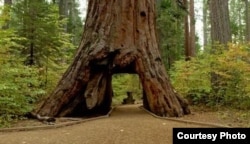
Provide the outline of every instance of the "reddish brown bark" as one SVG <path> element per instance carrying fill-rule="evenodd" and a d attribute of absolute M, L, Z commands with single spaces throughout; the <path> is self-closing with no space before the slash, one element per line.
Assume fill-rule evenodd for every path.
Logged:
<path fill-rule="evenodd" d="M 209 6 L 210 10 L 211 31 L 211 39 L 213 44 L 219 43 L 222 44 L 227 44 L 227 43 L 232 41 L 231 31 L 230 28 L 229 11 L 228 4 L 228 0 L 210 0 Z"/>
<path fill-rule="evenodd" d="M 162 62 L 158 48 L 155 26 L 155 0 L 89 0 L 88 12 L 83 35 L 82 40 L 73 62 L 65 73 L 54 91 L 37 111 L 39 115 L 57 116 L 78 115 L 95 114 L 99 112 L 103 113 L 108 111 L 111 105 L 112 91 L 111 82 L 112 74 L 117 73 L 138 73 L 144 90 L 144 106 L 154 113 L 161 116 L 181 116 L 190 112 L 188 108 L 187 102 L 176 93 L 171 85 Z"/>
<path fill-rule="evenodd" d="M 186 60 L 190 60 L 190 58 L 195 56 L 195 21 L 194 4 L 194 0 L 183 0 L 184 3 L 183 3 L 188 10 L 188 12 L 185 17 L 184 20 L 185 39 L 185 52 Z"/>

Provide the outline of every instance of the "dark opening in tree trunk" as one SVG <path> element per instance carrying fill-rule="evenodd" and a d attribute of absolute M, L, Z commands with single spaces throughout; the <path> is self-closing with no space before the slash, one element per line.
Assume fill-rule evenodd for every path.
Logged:
<path fill-rule="evenodd" d="M 156 34 L 155 25 L 155 0 L 119 0 L 115 1 L 111 0 L 89 0 L 87 17 L 82 40 L 73 62 L 65 73 L 52 94 L 48 97 L 40 108 L 35 112 L 41 115 L 54 116 L 70 116 L 93 115 L 100 113 L 105 113 L 110 109 L 113 95 L 111 80 L 113 74 L 120 73 L 134 73 L 138 74 L 142 85 L 143 91 L 144 107 L 156 114 L 160 116 L 182 116 L 191 112 L 188 107 L 187 101 L 179 96 L 174 90 L 170 82 L 160 56 Z"/>

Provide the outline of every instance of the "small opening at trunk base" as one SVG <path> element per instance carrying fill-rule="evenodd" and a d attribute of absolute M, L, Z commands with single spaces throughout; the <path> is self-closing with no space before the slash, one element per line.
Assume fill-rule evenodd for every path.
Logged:
<path fill-rule="evenodd" d="M 140 14 L 142 17 L 146 17 L 146 12 L 145 11 L 141 11 Z"/>
<path fill-rule="evenodd" d="M 114 105 L 125 104 L 135 104 L 142 103 L 142 88 L 139 77 L 137 74 L 114 74 L 112 77 L 112 86 L 113 92 L 112 103 L 113 107 Z"/>

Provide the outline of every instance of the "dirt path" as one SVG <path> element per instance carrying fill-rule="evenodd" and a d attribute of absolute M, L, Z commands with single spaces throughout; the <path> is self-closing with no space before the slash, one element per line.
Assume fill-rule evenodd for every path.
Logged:
<path fill-rule="evenodd" d="M 0 133 L 0 144 L 157 144 L 172 144 L 172 127 L 205 127 L 203 126 L 187 124 L 160 119 L 155 118 L 138 108 L 138 105 L 127 105 L 125 106 L 121 106 L 116 108 L 113 112 L 109 118 L 106 118 L 92 121 L 67 127 L 61 128 L 44 130 L 16 132 L 12 132 Z"/>

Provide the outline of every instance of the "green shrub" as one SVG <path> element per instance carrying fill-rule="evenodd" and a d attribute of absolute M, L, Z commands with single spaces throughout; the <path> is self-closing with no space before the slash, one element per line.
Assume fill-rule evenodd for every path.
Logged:
<path fill-rule="evenodd" d="M 233 44 L 228 46 L 228 50 L 221 50 L 224 48 L 222 46 L 218 46 L 217 51 L 213 54 L 209 54 L 205 52 L 201 53 L 197 57 L 193 58 L 189 61 L 183 61 L 185 60 L 178 61 L 174 64 L 174 68 L 170 72 L 172 82 L 176 89 L 184 96 L 189 99 L 192 103 L 197 104 L 206 104 L 212 106 L 217 105 L 232 106 L 236 108 L 246 109 L 250 109 L 250 63 L 249 59 L 250 53 L 247 45 L 237 45 Z M 217 76 L 216 85 L 212 85 L 211 78 L 213 74 Z"/>
<path fill-rule="evenodd" d="M 45 93 L 44 89 L 41 88 L 41 84 L 40 77 L 38 74 L 38 68 L 32 67 L 28 67 L 21 64 L 20 63 L 17 59 L 9 59 L 5 56 L 1 56 L 0 63 L 0 82 L 1 80 L 0 87 L 0 127 L 3 126 L 16 119 L 28 112 L 31 111 L 34 105 Z M 9 62 L 4 62 L 7 60 L 12 61 L 11 63 Z M 1 58 L 5 58 L 4 60 Z"/>
<path fill-rule="evenodd" d="M 18 65 L 13 66 L 5 65 L 1 65 L 0 72 L 0 81 L 1 79 L 0 88 L 0 127 L 3 123 L 7 123 L 19 117 L 32 110 L 33 106 L 33 104 L 39 100 L 39 98 L 45 94 L 44 90 L 40 88 L 40 83 L 39 78 L 35 70 L 35 68 L 31 68 L 20 65 L 16 64 Z"/>
<path fill-rule="evenodd" d="M 58 9 L 54 5 L 50 5 L 47 3 L 43 3 L 43 6 L 39 5 L 39 10 L 45 14 L 39 16 L 35 23 L 37 27 L 36 32 L 41 35 L 36 35 L 36 41 L 29 40 L 30 36 L 26 37 L 30 31 L 23 31 L 23 28 L 18 20 L 26 18 L 31 19 L 22 12 L 20 13 L 15 13 L 20 9 L 15 6 L 23 7 L 22 2 L 18 3 L 10 9 L 7 7 L 0 7 L 0 51 L 0 127 L 7 126 L 13 121 L 22 117 L 26 113 L 32 110 L 37 104 L 41 100 L 49 93 L 52 91 L 62 74 L 65 70 L 72 56 L 75 47 L 70 43 L 70 35 L 65 33 L 62 25 L 65 22 L 59 21 Z M 25 66 L 25 60 L 27 63 L 27 58 L 29 54 L 27 50 L 31 41 L 36 43 L 35 47 L 36 49 L 34 56 L 36 57 L 37 63 L 31 66 Z M 46 13 L 44 13 L 44 9 L 47 9 Z M 35 24 L 33 20 L 31 24 Z"/>
<path fill-rule="evenodd" d="M 28 67 L 23 65 L 23 60 L 9 51 L 11 47 L 20 47 L 17 43 L 13 42 L 13 40 L 17 40 L 24 39 L 21 37 L 16 37 L 15 32 L 11 29 L 0 29 L 0 37 L 1 35 L 0 44 L 0 102 L 0 127 L 8 126 L 10 122 L 18 118 L 24 114 L 32 110 L 33 106 L 32 104 L 38 100 L 39 100 L 40 96 L 45 94 L 44 90 L 40 88 L 40 83 L 39 79 L 38 68 L 32 67 Z M 4 15 L 0 15 L 0 27 L 4 26 Z"/>
<path fill-rule="evenodd" d="M 8 126 L 11 122 L 16 120 L 20 118 L 25 114 L 33 109 L 39 101 L 43 99 L 54 88 L 66 66 L 62 66 L 62 68 L 55 67 L 49 66 L 45 67 L 27 66 L 24 65 L 24 58 L 20 58 L 8 51 L 12 45 L 19 46 L 11 40 L 16 38 L 10 33 L 5 32 L 6 38 L 0 40 L 0 82 L 1 80 L 0 87 L 0 127 Z M 1 36 L 1 29 L 0 34 Z"/>

